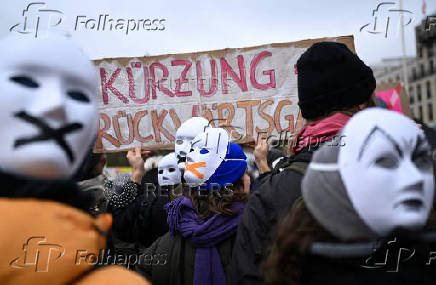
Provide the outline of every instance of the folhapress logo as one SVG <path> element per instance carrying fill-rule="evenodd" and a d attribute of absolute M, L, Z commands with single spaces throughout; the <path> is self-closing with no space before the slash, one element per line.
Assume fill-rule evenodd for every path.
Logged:
<path fill-rule="evenodd" d="M 436 251 L 433 251 L 434 248 L 428 247 L 429 251 L 425 253 L 416 254 L 415 248 L 405 248 L 397 245 L 398 242 L 396 237 L 386 243 L 386 247 L 384 250 L 377 253 L 378 245 L 373 248 L 374 253 L 366 259 L 364 264 L 360 266 L 367 269 L 383 269 L 387 272 L 399 272 L 401 266 L 410 263 L 417 265 L 426 266 L 430 266 L 436 259 Z"/>
<path fill-rule="evenodd" d="M 364 25 L 360 28 L 360 33 L 364 30 L 371 34 L 383 34 L 386 39 L 389 35 L 389 31 L 391 24 L 391 19 L 395 14 L 398 19 L 401 14 L 403 14 L 405 18 L 407 15 L 407 21 L 402 25 L 405 26 L 411 24 L 414 19 L 412 12 L 408 10 L 400 9 L 395 8 L 396 2 L 383 2 L 378 4 L 376 8 L 372 12 L 373 19 L 373 23 L 368 23 Z M 397 36 L 401 28 L 401 23 L 402 22 L 398 21 L 397 28 Z M 386 8 L 390 7 L 390 9 Z"/>
<path fill-rule="evenodd" d="M 141 18 L 114 18 L 107 14 L 101 14 L 97 16 L 78 15 L 74 17 L 75 21 L 68 30 L 63 27 L 61 29 L 68 31 L 97 32 L 104 32 L 109 31 L 122 32 L 128 35 L 140 31 L 147 31 L 151 32 L 162 31 L 166 29 L 165 23 L 167 19 L 161 18 L 149 18 L 145 19 Z M 63 12 L 52 9 L 48 9 L 46 3 L 42 2 L 31 2 L 22 12 L 22 21 L 10 27 L 10 32 L 14 32 L 22 34 L 30 34 L 36 38 L 42 34 L 60 25 L 63 21 Z"/>
<path fill-rule="evenodd" d="M 63 247 L 57 244 L 53 244 L 47 243 L 46 237 L 40 236 L 35 237 L 30 237 L 27 242 L 23 244 L 22 251 L 23 249 L 23 255 L 12 260 L 9 265 L 12 267 L 21 269 L 30 267 L 34 267 L 35 272 L 48 272 L 49 264 L 55 262 L 64 256 L 65 250 Z"/>
<path fill-rule="evenodd" d="M 34 2 L 27 5 L 27 7 L 23 10 L 22 15 L 23 18 L 21 22 L 14 25 L 10 28 L 10 32 L 17 32 L 23 34 L 32 34 L 36 39 L 41 31 L 47 31 L 51 28 L 58 26 L 62 21 L 62 17 L 63 13 L 60 11 L 46 8 L 46 4 L 43 2 Z"/>
<path fill-rule="evenodd" d="M 427 17 L 424 23 L 424 30 L 428 32 L 433 30 L 436 29 L 436 16 L 427 16 Z"/>
<path fill-rule="evenodd" d="M 132 32 L 139 31 L 161 31 L 165 30 L 165 23 L 166 19 L 129 19 L 119 18 L 117 19 L 111 18 L 109 14 L 101 14 L 97 17 L 88 17 L 84 15 L 79 15 L 76 17 L 74 29 L 75 31 L 79 30 L 98 31 L 122 31 L 127 35 Z"/>
<path fill-rule="evenodd" d="M 371 269 L 386 269 L 386 272 L 399 272 L 400 264 L 405 262 L 409 260 L 414 257 L 415 253 L 415 249 L 403 248 L 396 248 L 395 245 L 397 242 L 397 238 L 395 238 L 387 243 L 387 248 L 384 255 L 380 260 L 375 260 L 375 256 L 368 257 L 365 261 L 365 265 L 360 265 L 364 268 Z"/>

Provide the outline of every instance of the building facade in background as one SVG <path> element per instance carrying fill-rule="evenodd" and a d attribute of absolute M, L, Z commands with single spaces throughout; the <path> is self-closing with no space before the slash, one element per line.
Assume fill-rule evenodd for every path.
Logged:
<path fill-rule="evenodd" d="M 420 119 L 429 125 L 436 126 L 436 34 L 436 30 L 435 26 L 429 27 L 426 26 L 426 20 L 424 19 L 421 24 L 415 27 L 416 40 L 417 58 L 409 57 L 406 59 L 408 71 L 409 89 L 407 93 L 410 101 L 411 111 L 414 118 Z M 380 64 L 372 66 L 377 83 L 396 82 L 400 82 L 404 85 L 402 65 L 402 57 L 396 58 L 383 59 Z M 429 17 L 435 17 L 435 14 Z"/>

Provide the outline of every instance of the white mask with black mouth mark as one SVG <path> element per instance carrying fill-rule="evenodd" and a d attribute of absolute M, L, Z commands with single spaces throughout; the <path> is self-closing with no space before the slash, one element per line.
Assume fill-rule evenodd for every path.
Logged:
<path fill-rule="evenodd" d="M 46 38 L 36 38 L 14 35 L 0 40 L 0 91 L 1 95 L 0 130 L 2 137 L 0 144 L 2 151 L 0 158 L 0 167 L 9 172 L 47 179 L 59 179 L 71 177 L 80 165 L 93 141 L 96 135 L 97 112 L 96 105 L 97 78 L 94 66 L 87 56 L 69 39 L 59 36 L 51 35 Z"/>
<path fill-rule="evenodd" d="M 168 154 L 161 159 L 158 164 L 158 182 L 160 186 L 175 185 L 181 183 L 181 173 L 179 168 L 178 167 L 177 159 L 175 153 L 173 152 Z"/>
<path fill-rule="evenodd" d="M 422 132 L 412 120 L 394 112 L 376 108 L 371 109 L 360 112 L 351 119 L 342 131 L 346 143 L 340 150 L 338 159 L 340 173 L 350 199 L 358 214 L 369 227 L 380 236 L 385 236 L 398 227 L 409 229 L 419 229 L 425 225 L 432 206 L 434 191 L 433 165 L 431 155 L 431 150 Z"/>
<path fill-rule="evenodd" d="M 208 128 L 205 132 L 200 134 L 193 139 L 191 149 L 186 158 L 184 177 L 185 181 L 193 186 L 199 186 L 205 182 L 214 174 L 216 170 L 224 160 L 226 156 L 228 145 L 230 141 L 228 133 L 223 128 Z"/>
<path fill-rule="evenodd" d="M 184 169 L 184 163 L 186 156 L 189 152 L 191 147 L 191 143 L 194 138 L 198 135 L 204 132 L 206 127 L 208 126 L 208 122 L 205 118 L 201 117 L 193 117 L 181 124 L 176 133 L 175 142 L 175 152 L 178 162 L 179 168 Z"/>

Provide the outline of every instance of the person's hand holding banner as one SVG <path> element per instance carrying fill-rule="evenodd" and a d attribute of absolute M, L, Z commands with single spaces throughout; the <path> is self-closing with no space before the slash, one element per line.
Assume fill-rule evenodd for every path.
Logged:
<path fill-rule="evenodd" d="M 129 150 L 127 153 L 126 157 L 128 161 L 132 168 L 132 173 L 131 180 L 136 183 L 141 184 L 142 178 L 145 174 L 146 172 L 144 166 L 144 159 L 142 158 L 141 147 L 142 146 L 136 146 L 134 150 Z"/>
<path fill-rule="evenodd" d="M 256 144 L 253 154 L 255 158 L 255 163 L 259 170 L 259 174 L 262 174 L 271 171 L 271 170 L 268 165 L 267 160 L 267 156 L 269 148 L 269 144 L 265 138 L 259 138 Z"/>

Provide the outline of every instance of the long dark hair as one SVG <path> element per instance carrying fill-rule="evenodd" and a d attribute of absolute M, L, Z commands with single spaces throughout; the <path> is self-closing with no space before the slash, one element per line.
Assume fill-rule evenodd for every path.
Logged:
<path fill-rule="evenodd" d="M 232 184 L 221 188 L 207 191 L 196 188 L 188 187 L 183 187 L 183 196 L 190 198 L 195 209 L 201 219 L 206 220 L 213 216 L 214 214 L 225 215 L 234 215 L 236 213 L 232 206 L 236 202 L 246 202 L 248 199 L 248 194 L 244 192 L 243 176 Z"/>
<path fill-rule="evenodd" d="M 278 225 L 277 235 L 273 240 L 269 253 L 262 267 L 265 274 L 265 282 L 270 285 L 283 284 L 294 285 L 301 284 L 302 267 L 305 261 L 306 256 L 311 244 L 315 241 L 338 241 L 334 237 L 323 228 L 313 217 L 303 202 L 294 208 L 284 217 Z"/>

